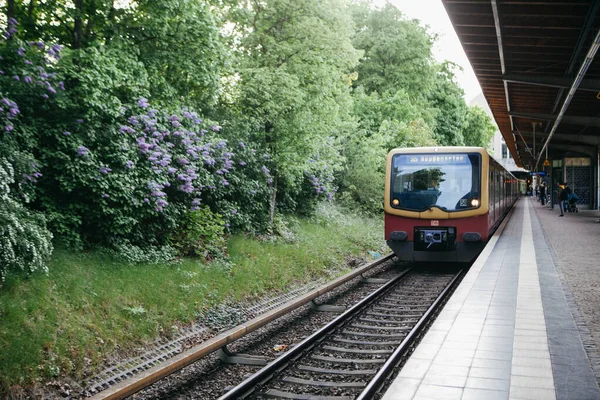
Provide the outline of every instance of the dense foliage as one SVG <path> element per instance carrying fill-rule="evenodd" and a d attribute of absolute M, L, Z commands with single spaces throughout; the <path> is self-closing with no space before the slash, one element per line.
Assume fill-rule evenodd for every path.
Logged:
<path fill-rule="evenodd" d="M 53 242 L 81 249 L 90 245 L 110 247 L 132 262 L 191 255 L 207 258 L 227 257 L 222 234 L 234 232 L 258 233 L 275 232 L 283 214 L 312 215 L 319 201 L 340 197 L 372 213 L 380 211 L 386 153 L 393 147 L 435 145 L 486 145 L 494 129 L 484 111 L 467 107 L 449 64 L 437 64 L 430 52 L 436 37 L 416 21 L 407 19 L 390 3 L 378 9 L 365 0 L 270 0 L 260 1 L 208 0 L 135 0 L 123 3 L 106 0 L 35 2 L 7 0 L 0 23 L 4 34 L 0 43 L 0 244 L 1 277 L 13 270 L 43 270 Z"/>

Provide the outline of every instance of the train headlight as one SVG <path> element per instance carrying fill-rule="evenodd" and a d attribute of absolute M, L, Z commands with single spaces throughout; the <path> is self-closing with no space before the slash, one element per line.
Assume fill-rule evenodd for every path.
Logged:
<path fill-rule="evenodd" d="M 392 201 L 392 205 L 397 206 L 401 203 L 400 202 L 398 199 L 393 199 Z"/>
<path fill-rule="evenodd" d="M 471 206 L 474 207 L 478 207 L 480 203 L 479 199 L 478 199 L 475 198 L 471 200 Z"/>

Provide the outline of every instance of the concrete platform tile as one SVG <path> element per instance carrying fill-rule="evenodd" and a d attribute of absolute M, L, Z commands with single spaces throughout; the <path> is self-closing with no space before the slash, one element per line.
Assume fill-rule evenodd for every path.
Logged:
<path fill-rule="evenodd" d="M 526 320 L 520 319 L 520 320 L 516 322 L 515 327 L 516 329 L 523 330 L 546 330 L 547 326 L 546 322 L 533 322 Z"/>
<path fill-rule="evenodd" d="M 421 379 L 414 379 L 410 378 L 398 377 L 390 386 L 381 400 L 409 400 L 413 398 L 419 387 L 421 383 Z"/>
<path fill-rule="evenodd" d="M 467 377 L 470 369 L 470 367 L 464 366 L 453 366 L 437 364 L 432 364 L 428 370 L 428 374 L 435 375 L 446 376 L 444 375 L 457 376 L 462 376 Z"/>
<path fill-rule="evenodd" d="M 513 349 L 537 350 L 544 350 L 548 351 L 548 344 L 543 342 L 539 343 L 535 342 L 527 342 L 515 340 Z"/>
<path fill-rule="evenodd" d="M 510 380 L 494 379 L 474 377 L 469 376 L 467 380 L 466 387 L 471 388 L 483 389 L 495 391 L 508 391 L 510 386 Z"/>
<path fill-rule="evenodd" d="M 495 351 L 508 352 L 513 350 L 513 345 L 512 341 L 507 341 L 503 342 L 499 341 L 487 341 L 483 342 L 480 342 L 477 349 L 480 350 Z M 502 339 L 501 337 L 497 339 Z"/>
<path fill-rule="evenodd" d="M 542 337 L 546 337 L 546 332 L 544 329 L 543 331 L 537 330 L 521 329 L 515 328 L 515 336 L 527 336 Z"/>
<path fill-rule="evenodd" d="M 474 358 L 466 357 L 456 357 L 440 356 L 436 356 L 433 361 L 432 366 L 442 365 L 451 366 L 466 367 L 470 367 Z"/>
<path fill-rule="evenodd" d="M 539 336 L 541 337 L 531 336 L 516 335 L 514 336 L 514 340 L 515 342 L 524 343 L 543 343 L 548 344 L 548 340 L 546 336 Z"/>
<path fill-rule="evenodd" d="M 438 352 L 437 357 L 444 357 L 453 358 L 451 357 L 460 358 L 474 358 L 476 349 L 459 349 L 449 348 L 445 347 L 445 342 Z"/>
<path fill-rule="evenodd" d="M 460 340 L 451 340 L 449 339 L 443 342 L 443 348 L 448 349 L 466 350 L 473 351 L 473 356 L 478 344 L 478 337 L 467 337 Z"/>
<path fill-rule="evenodd" d="M 513 356 L 512 348 L 511 351 L 496 351 L 484 350 L 478 349 L 475 354 L 475 359 L 480 358 L 484 359 L 499 360 L 511 360 Z"/>
<path fill-rule="evenodd" d="M 540 367 L 533 367 L 527 366 L 529 367 L 513 365 L 510 373 L 514 376 L 536 377 L 547 378 L 551 378 L 553 377 L 552 373 L 552 369 Z"/>
<path fill-rule="evenodd" d="M 549 355 L 548 351 L 535 350 L 513 349 L 513 355 L 517 357 L 526 357 L 531 358 L 550 359 L 550 355 Z"/>
<path fill-rule="evenodd" d="M 511 375 L 511 365 L 501 368 L 492 368 L 476 367 L 472 366 L 469 373 L 469 377 L 484 378 L 494 379 L 509 380 Z"/>
<path fill-rule="evenodd" d="M 462 376 L 456 375 L 441 375 L 428 373 L 423 380 L 423 385 L 434 385 L 447 387 L 451 387 L 464 388 L 467 380 L 467 375 Z"/>
<path fill-rule="evenodd" d="M 554 384 L 554 380 L 550 378 L 538 377 L 534 378 L 523 376 L 512 376 L 511 379 L 511 386 L 527 387 L 532 388 L 553 389 L 555 388 Z"/>
<path fill-rule="evenodd" d="M 535 358 L 515 356 L 512 360 L 512 365 L 515 366 L 529 367 L 538 368 L 543 368 L 552 369 L 552 363 L 549 358 L 545 359 L 541 358 Z"/>
<path fill-rule="evenodd" d="M 446 340 L 447 332 L 429 330 L 422 340 L 421 340 L 420 344 L 440 345 Z"/>
<path fill-rule="evenodd" d="M 487 325 L 487 322 L 483 329 L 481 334 L 481 338 L 513 338 L 514 332 L 514 327 L 510 325 Z"/>
<path fill-rule="evenodd" d="M 422 379 L 424 378 L 432 363 L 432 360 L 419 359 L 411 357 L 405 364 L 400 371 L 398 375 L 400 377 L 407 378 Z"/>
<path fill-rule="evenodd" d="M 480 347 L 489 344 L 501 345 L 502 346 L 509 347 L 513 345 L 513 338 L 511 337 L 497 337 L 485 336 L 481 336 L 479 341 L 479 345 Z"/>
<path fill-rule="evenodd" d="M 527 387 L 511 386 L 509 393 L 509 399 L 515 399 L 538 400 L 556 400 L 556 394 L 554 389 L 528 388 Z"/>
<path fill-rule="evenodd" d="M 502 316 L 499 318 L 495 316 L 496 317 L 490 318 L 491 317 L 486 318 L 486 319 L 484 323 L 484 330 L 486 327 L 505 326 L 509 326 L 514 329 L 515 323 L 515 319 L 513 314 L 512 318 L 506 318 L 510 316 Z"/>
<path fill-rule="evenodd" d="M 448 400 L 460 400 L 462 396 L 463 389 L 462 388 L 443 386 L 422 384 L 418 389 L 414 397 L 415 400 L 425 399 Z"/>
<path fill-rule="evenodd" d="M 470 388 L 465 388 L 461 400 L 508 400 L 509 396 L 509 391 L 501 391 L 489 390 Z"/>
<path fill-rule="evenodd" d="M 454 324 L 454 319 L 450 319 L 446 320 L 439 320 L 441 321 L 436 320 L 432 325 L 429 330 L 428 333 L 432 331 L 439 331 L 444 333 L 445 334 L 451 329 Z"/>
<path fill-rule="evenodd" d="M 488 368 L 505 369 L 510 370 L 512 366 L 511 360 L 498 360 L 483 358 L 473 358 L 472 368 Z"/>
<path fill-rule="evenodd" d="M 415 350 L 411 356 L 411 357 L 423 359 L 433 359 L 438 353 L 441 347 L 440 345 L 436 344 L 420 344 Z"/>

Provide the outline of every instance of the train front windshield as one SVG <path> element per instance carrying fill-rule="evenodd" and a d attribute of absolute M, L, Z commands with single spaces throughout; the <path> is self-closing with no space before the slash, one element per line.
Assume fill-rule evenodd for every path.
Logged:
<path fill-rule="evenodd" d="M 480 176 L 481 172 L 481 157 L 478 153 L 471 154 L 465 153 L 455 154 L 395 154 L 392 159 L 391 204 L 392 208 L 416 211 L 422 211 L 436 207 L 446 211 L 456 211 L 472 209 L 479 207 L 481 200 Z"/>

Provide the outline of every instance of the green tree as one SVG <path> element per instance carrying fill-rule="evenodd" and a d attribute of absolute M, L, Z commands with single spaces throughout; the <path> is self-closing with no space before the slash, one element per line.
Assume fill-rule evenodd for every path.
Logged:
<path fill-rule="evenodd" d="M 232 85 L 230 96 L 235 103 L 238 118 L 242 118 L 252 131 L 254 140 L 263 145 L 266 150 L 265 172 L 271 175 L 272 183 L 270 220 L 273 221 L 277 199 L 293 199 L 295 195 L 300 193 L 311 160 L 315 160 L 323 143 L 337 136 L 346 129 L 351 105 L 349 88 L 350 84 L 349 73 L 355 66 L 360 55 L 353 47 L 350 41 L 352 22 L 342 0 L 308 0 L 299 2 L 294 0 L 249 1 L 248 7 L 239 8 L 230 14 L 236 23 L 232 36 L 237 42 L 235 64 L 239 66 L 231 78 L 236 83 Z M 336 169 L 335 165 L 325 165 L 329 170 Z M 278 196 L 279 188 L 286 189 Z"/>
<path fill-rule="evenodd" d="M 352 3 L 351 8 L 356 28 L 353 43 L 355 47 L 364 51 L 358 70 L 358 78 L 355 82 L 356 86 L 363 86 L 368 93 L 375 91 L 382 93 L 387 91 L 393 92 L 399 89 L 405 90 L 411 98 L 419 98 L 428 93 L 433 84 L 435 74 L 434 63 L 431 51 L 435 38 L 418 20 L 408 20 L 394 5 L 387 3 L 381 8 L 372 8 L 369 1 L 361 0 Z"/>
<path fill-rule="evenodd" d="M 172 106 L 174 101 L 206 111 L 216 103 L 225 51 L 220 35 L 220 22 L 208 1 L 198 0 L 138 0 L 132 3 L 132 9 L 121 20 L 118 27 L 124 38 L 126 45 L 131 46 L 139 54 L 138 58 L 149 74 L 151 98 Z"/>
<path fill-rule="evenodd" d="M 490 142 L 497 128 L 488 114 L 479 106 L 473 106 L 468 108 L 466 118 L 466 125 L 464 131 L 464 135 L 465 145 L 470 146 L 484 147 L 487 148 L 490 144 Z"/>
<path fill-rule="evenodd" d="M 464 92 L 454 80 L 454 74 L 452 69 L 456 67 L 454 63 L 446 62 L 441 64 L 436 78 L 434 90 L 430 93 L 430 106 L 433 110 L 435 118 L 434 137 L 438 144 L 444 146 L 465 146 L 464 130 L 466 126 L 466 122 L 467 106 L 463 97 Z"/>

